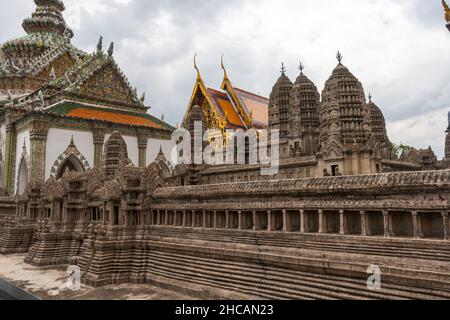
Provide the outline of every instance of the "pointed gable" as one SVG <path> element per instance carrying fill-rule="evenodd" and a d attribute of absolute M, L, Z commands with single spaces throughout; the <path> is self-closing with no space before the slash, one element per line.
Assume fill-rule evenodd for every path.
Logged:
<path fill-rule="evenodd" d="M 132 104 L 136 101 L 133 98 L 132 90 L 128 86 L 116 68 L 111 64 L 107 64 L 98 70 L 82 83 L 80 90 L 80 93 L 84 95 L 93 96 L 105 99 L 121 101 L 122 102 Z"/>
<path fill-rule="evenodd" d="M 134 105 L 141 104 L 134 89 L 132 89 L 128 81 L 120 69 L 115 62 L 112 57 L 101 54 L 92 54 L 69 70 L 61 77 L 50 84 L 54 86 L 61 87 L 64 91 L 79 94 L 97 99 L 101 99 L 118 102 L 129 105 Z"/>
<path fill-rule="evenodd" d="M 193 91 L 185 117 L 183 122 L 185 126 L 191 110 L 196 104 L 201 107 L 210 128 L 231 129 L 248 129 L 253 127 L 257 129 L 263 129 L 268 127 L 268 110 L 269 100 L 263 97 L 238 88 L 234 87 L 228 77 L 226 70 L 222 64 L 224 72 L 224 78 L 222 83 L 220 89 L 205 86 L 197 67 L 197 81 Z"/>

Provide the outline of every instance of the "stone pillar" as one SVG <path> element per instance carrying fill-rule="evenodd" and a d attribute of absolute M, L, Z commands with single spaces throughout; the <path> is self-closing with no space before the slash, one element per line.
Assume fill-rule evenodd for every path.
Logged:
<path fill-rule="evenodd" d="M 339 212 L 340 216 L 340 235 L 345 235 L 345 221 L 344 210 L 340 210 Z"/>
<path fill-rule="evenodd" d="M 218 220 L 217 211 L 214 210 L 213 214 L 214 216 L 214 221 L 213 225 L 214 223 L 214 228 L 217 229 L 218 227 Z"/>
<path fill-rule="evenodd" d="M 139 157 L 139 167 L 144 168 L 146 167 L 146 154 L 148 142 L 148 137 L 146 133 L 144 132 L 138 132 L 137 137 L 138 141 Z"/>
<path fill-rule="evenodd" d="M 163 211 L 165 212 L 165 218 L 164 225 L 168 226 L 169 224 L 169 214 L 168 210 Z"/>
<path fill-rule="evenodd" d="M 243 230 L 245 229 L 244 224 L 244 219 L 242 211 L 238 211 L 238 226 L 239 230 Z"/>
<path fill-rule="evenodd" d="M 16 143 L 16 138 L 15 125 L 8 123 L 6 126 L 6 144 L 4 170 L 3 182 L 6 190 L 8 190 L 11 195 L 15 193 L 14 187 L 15 167 Z"/>
<path fill-rule="evenodd" d="M 258 222 L 256 211 L 254 211 L 252 212 L 253 216 L 253 230 L 256 231 L 260 229 L 260 225 L 259 227 Z"/>
<path fill-rule="evenodd" d="M 94 151 L 94 167 L 98 168 L 102 168 L 102 158 L 104 142 L 105 138 L 106 130 L 105 128 L 98 127 L 94 127 L 92 130 L 93 135 Z"/>
<path fill-rule="evenodd" d="M 157 210 L 157 225 L 161 225 L 161 214 L 160 210 Z"/>
<path fill-rule="evenodd" d="M 30 122 L 30 138 L 31 148 L 30 152 L 31 162 L 31 180 L 42 182 L 46 181 L 45 180 L 45 165 L 46 145 L 48 132 L 49 128 L 49 124 L 45 121 L 40 119 L 35 119 Z"/>
<path fill-rule="evenodd" d="M 306 224 L 305 216 L 305 212 L 304 210 L 300 210 L 300 233 L 304 233 L 306 232 L 306 228 L 305 224 Z"/>
<path fill-rule="evenodd" d="M 387 238 L 391 237 L 390 229 L 389 218 L 389 212 L 386 210 L 383 211 L 384 229 L 384 236 Z"/>
<path fill-rule="evenodd" d="M 413 237 L 415 238 L 419 238 L 418 221 L 418 215 L 417 211 L 412 211 L 411 213 L 412 217 L 413 229 Z"/>
<path fill-rule="evenodd" d="M 366 226 L 367 228 L 367 222 L 366 220 L 367 216 L 365 211 L 360 211 L 361 217 L 361 235 L 363 236 L 367 236 L 367 231 Z"/>
<path fill-rule="evenodd" d="M 269 210 L 267 211 L 268 217 L 268 230 L 269 232 L 274 230 L 273 220 L 271 211 Z"/>
<path fill-rule="evenodd" d="M 446 240 L 450 239 L 449 238 L 449 227 L 448 212 L 442 212 L 443 220 L 444 238 Z"/>
<path fill-rule="evenodd" d="M 226 229 L 231 229 L 231 222 L 230 215 L 229 211 L 226 211 Z"/>
<path fill-rule="evenodd" d="M 283 210 L 283 232 L 288 232 L 289 229 L 290 231 L 290 221 L 288 221 L 288 217 L 287 212 L 286 210 Z"/>
<path fill-rule="evenodd" d="M 207 218 L 206 212 L 204 209 L 202 212 L 203 227 L 202 225 L 203 228 L 207 228 L 208 223 Z"/>
<path fill-rule="evenodd" d="M 186 227 L 187 225 L 187 221 L 186 210 L 183 210 L 182 225 L 182 227 Z"/>
<path fill-rule="evenodd" d="M 324 214 L 323 210 L 318 210 L 319 218 L 319 231 L 317 232 L 321 233 L 325 233 L 325 227 Z"/>

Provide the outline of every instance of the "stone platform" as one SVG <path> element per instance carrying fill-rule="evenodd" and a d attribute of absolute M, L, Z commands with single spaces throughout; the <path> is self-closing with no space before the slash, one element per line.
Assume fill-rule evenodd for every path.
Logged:
<path fill-rule="evenodd" d="M 168 290 L 150 285 L 137 285 L 129 284 L 105 286 L 106 287 L 94 288 L 83 285 L 80 291 L 74 291 L 68 290 L 66 284 L 67 274 L 66 272 L 67 266 L 58 266 L 43 268 L 33 267 L 24 263 L 25 256 L 20 254 L 13 255 L 0 255 L 0 278 L 3 278 L 21 288 L 43 300 L 147 300 L 189 300 L 193 298 Z M 11 297 L 3 296 L 7 299 Z M 0 300 L 3 298 L 0 294 Z"/>

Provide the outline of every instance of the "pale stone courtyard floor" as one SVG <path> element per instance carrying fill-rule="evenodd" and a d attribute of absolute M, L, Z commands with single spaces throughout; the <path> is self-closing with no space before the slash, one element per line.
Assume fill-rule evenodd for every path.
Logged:
<path fill-rule="evenodd" d="M 113 285 L 100 288 L 95 288 L 84 286 L 78 291 L 72 291 L 68 289 L 66 284 L 68 277 L 65 266 L 45 268 L 40 268 L 31 266 L 24 263 L 24 255 L 0 255 L 0 277 L 8 281 L 41 299 L 56 300 L 68 299 L 75 300 L 189 300 L 193 298 L 175 292 L 148 285 Z"/>

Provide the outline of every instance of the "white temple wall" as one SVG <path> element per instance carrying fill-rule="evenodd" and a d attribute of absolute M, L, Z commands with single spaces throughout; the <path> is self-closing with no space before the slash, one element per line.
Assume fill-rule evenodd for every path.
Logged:
<path fill-rule="evenodd" d="M 136 167 L 139 165 L 139 154 L 138 141 L 137 137 L 127 136 L 123 136 L 123 138 L 127 146 L 128 156 L 128 157 Z"/>
<path fill-rule="evenodd" d="M 46 148 L 45 167 L 45 179 L 49 179 L 50 177 L 52 167 L 57 159 L 68 147 L 73 135 L 74 142 L 78 150 L 87 160 L 91 168 L 94 166 L 94 151 L 93 136 L 92 132 L 59 129 L 51 128 L 48 133 Z"/>
<path fill-rule="evenodd" d="M 17 186 L 20 164 L 20 163 L 22 159 L 22 155 L 24 143 L 25 143 L 26 150 L 28 155 L 28 159 L 30 160 L 31 156 L 30 131 L 26 130 L 25 131 L 18 133 L 16 139 L 16 150 L 15 165 L 15 169 L 14 190 L 17 190 Z M 28 167 L 30 168 L 30 163 L 28 163 Z M 30 173 L 29 171 L 29 175 L 30 177 Z"/>

